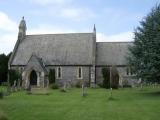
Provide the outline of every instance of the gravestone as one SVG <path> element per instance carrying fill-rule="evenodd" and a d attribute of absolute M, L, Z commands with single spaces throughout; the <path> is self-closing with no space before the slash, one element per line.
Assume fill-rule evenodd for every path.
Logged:
<path fill-rule="evenodd" d="M 12 92 L 17 91 L 16 85 L 17 87 L 17 81 L 15 80 L 12 86 L 12 91 L 14 91 Z"/>
<path fill-rule="evenodd" d="M 87 95 L 86 88 L 83 83 L 82 86 L 82 95 L 83 97 Z"/>
<path fill-rule="evenodd" d="M 110 98 L 112 98 L 112 88 L 110 88 Z"/>
<path fill-rule="evenodd" d="M 65 81 L 63 88 L 64 91 L 66 91 L 66 83 Z"/>
<path fill-rule="evenodd" d="M 17 90 L 20 90 L 21 83 L 20 79 L 18 79 L 17 88 Z"/>

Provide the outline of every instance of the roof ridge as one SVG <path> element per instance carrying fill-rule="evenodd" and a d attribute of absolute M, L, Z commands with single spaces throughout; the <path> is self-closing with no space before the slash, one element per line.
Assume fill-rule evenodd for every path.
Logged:
<path fill-rule="evenodd" d="M 62 35 L 75 34 L 94 34 L 91 32 L 88 32 L 84 33 L 59 33 L 51 34 L 53 33 L 49 34 L 48 33 L 46 34 L 31 34 L 25 36 L 34 36 L 38 35 L 36 36 L 45 35 Z"/>
<path fill-rule="evenodd" d="M 135 41 L 123 41 L 121 42 L 96 42 L 99 43 L 133 43 Z"/>

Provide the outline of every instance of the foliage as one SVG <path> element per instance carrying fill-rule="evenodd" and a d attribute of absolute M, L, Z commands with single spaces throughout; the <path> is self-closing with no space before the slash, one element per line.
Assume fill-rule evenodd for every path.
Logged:
<path fill-rule="evenodd" d="M 14 83 L 15 80 L 17 84 L 19 82 L 18 79 L 22 80 L 21 79 L 21 74 L 16 70 L 9 70 L 9 82 L 11 87 Z"/>
<path fill-rule="evenodd" d="M 102 68 L 102 72 L 101 70 L 103 77 L 103 85 L 101 85 L 105 88 L 109 88 L 110 86 L 110 69 L 108 68 Z"/>
<path fill-rule="evenodd" d="M 55 69 L 50 69 L 49 74 L 49 83 L 51 84 L 55 83 L 55 78 L 56 80 L 55 75 Z"/>
<path fill-rule="evenodd" d="M 78 83 L 76 83 L 75 87 L 77 88 L 81 88 L 81 85 Z"/>
<path fill-rule="evenodd" d="M 133 66 L 133 68 L 134 72 L 138 75 L 136 76 L 143 79 L 141 80 L 153 82 L 158 82 L 160 83 L 160 42 L 160 4 L 158 5 L 156 5 L 146 17 L 140 22 L 140 26 L 136 28 L 134 33 L 135 35 L 133 46 L 131 46 L 129 47 L 130 53 L 128 58 L 129 64 L 129 65 Z"/>
<path fill-rule="evenodd" d="M 112 66 L 111 71 L 111 87 L 115 89 L 117 89 L 119 85 L 119 74 L 117 68 L 114 66 Z"/>
<path fill-rule="evenodd" d="M 5 114 L 0 112 L 0 120 L 8 120 L 8 118 Z"/>
<path fill-rule="evenodd" d="M 76 83 L 75 87 L 77 88 L 81 88 L 82 87 L 82 83 L 84 83 L 80 80 Z"/>
<path fill-rule="evenodd" d="M 9 95 L 7 91 L 7 86 L 0 86 L 0 99 L 3 99 L 4 96 L 8 96 Z"/>
<path fill-rule="evenodd" d="M 3 82 L 7 82 L 7 78 L 8 68 L 8 61 L 11 54 L 11 53 L 7 55 L 3 54 L 0 54 L 0 84 Z"/>
<path fill-rule="evenodd" d="M 4 92 L 0 91 L 0 99 L 3 99 L 3 93 Z"/>
<path fill-rule="evenodd" d="M 61 87 L 60 92 L 68 92 L 63 88 L 62 89 Z"/>
<path fill-rule="evenodd" d="M 4 82 L 0 84 L 3 86 L 7 86 L 8 84 L 8 82 Z"/>
<path fill-rule="evenodd" d="M 124 87 L 122 88 L 131 88 L 133 86 L 126 84 L 122 86 Z"/>
<path fill-rule="evenodd" d="M 54 89 L 58 89 L 59 88 L 57 84 L 51 84 L 51 88 Z"/>
<path fill-rule="evenodd" d="M 97 83 L 97 87 L 104 88 L 102 83 Z"/>
<path fill-rule="evenodd" d="M 110 88 L 111 87 L 117 89 L 119 85 L 119 76 L 117 68 L 114 66 L 112 66 L 110 70 L 109 68 L 102 68 L 103 82 L 103 87 L 106 88 Z M 111 70 L 111 73 L 110 71 Z"/>

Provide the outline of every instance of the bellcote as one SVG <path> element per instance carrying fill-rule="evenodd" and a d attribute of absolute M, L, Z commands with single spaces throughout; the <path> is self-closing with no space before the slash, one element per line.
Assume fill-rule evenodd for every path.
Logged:
<path fill-rule="evenodd" d="M 96 42 L 96 28 L 94 23 L 93 32 L 93 37 Z"/>
<path fill-rule="evenodd" d="M 18 39 L 22 39 L 21 40 L 25 38 L 26 34 L 27 26 L 26 28 L 26 23 L 24 19 L 24 18 L 23 16 L 21 22 L 20 20 L 19 28 Z"/>
<path fill-rule="evenodd" d="M 94 23 L 93 33 L 96 33 L 96 28 Z"/>

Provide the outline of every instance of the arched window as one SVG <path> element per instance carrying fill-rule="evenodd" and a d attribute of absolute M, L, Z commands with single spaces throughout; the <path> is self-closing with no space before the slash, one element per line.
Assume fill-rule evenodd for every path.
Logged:
<path fill-rule="evenodd" d="M 78 67 L 77 74 L 78 79 L 82 79 L 83 77 L 82 67 Z"/>
<path fill-rule="evenodd" d="M 129 75 L 129 67 L 127 67 L 126 70 L 126 74 Z"/>
<path fill-rule="evenodd" d="M 127 67 L 126 70 L 126 74 L 129 75 L 134 75 L 133 68 L 131 67 Z"/>
<path fill-rule="evenodd" d="M 57 78 L 60 79 L 62 78 L 62 69 L 63 68 L 59 67 L 57 69 Z"/>

